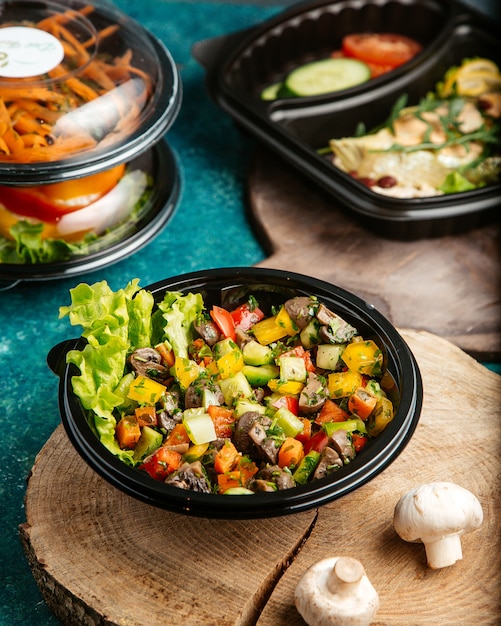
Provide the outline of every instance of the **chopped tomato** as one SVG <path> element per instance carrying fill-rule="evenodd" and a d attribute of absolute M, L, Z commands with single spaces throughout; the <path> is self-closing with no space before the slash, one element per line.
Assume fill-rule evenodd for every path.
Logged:
<path fill-rule="evenodd" d="M 297 434 L 295 438 L 300 441 L 304 444 L 311 438 L 312 432 L 312 423 L 310 419 L 306 418 L 299 418 L 303 424 L 303 430 Z"/>
<path fill-rule="evenodd" d="M 352 438 L 352 443 L 356 453 L 360 452 L 365 446 L 368 442 L 368 437 L 364 435 L 354 432 L 353 432 L 351 436 Z"/>
<path fill-rule="evenodd" d="M 223 308 L 216 305 L 214 305 L 210 312 L 210 316 L 218 327 L 221 332 L 225 337 L 230 338 L 234 341 L 236 340 L 235 325 L 233 318 L 230 313 L 230 312 Z"/>
<path fill-rule="evenodd" d="M 133 415 L 126 415 L 120 419 L 116 426 L 115 432 L 120 448 L 125 449 L 133 449 L 136 445 L 141 435 L 140 427 L 137 418 Z"/>
<path fill-rule="evenodd" d="M 226 407 L 211 405 L 207 407 L 207 411 L 213 421 L 216 434 L 218 438 L 230 438 L 233 434 L 233 425 L 235 421 L 235 416 L 233 410 Z"/>
<path fill-rule="evenodd" d="M 174 427 L 166 439 L 164 445 L 168 447 L 177 446 L 181 444 L 189 444 L 191 441 L 187 431 L 185 427 L 182 423 L 177 423 Z"/>
<path fill-rule="evenodd" d="M 315 423 L 320 425 L 326 422 L 338 422 L 345 421 L 349 418 L 349 414 L 345 411 L 335 402 L 333 400 L 327 399 L 324 404 L 315 420 Z"/>
<path fill-rule="evenodd" d="M 16 215 L 33 218 L 46 222 L 56 223 L 64 214 L 78 210 L 96 201 L 112 189 L 124 174 L 126 165 L 122 164 L 108 170 L 82 178 L 39 186 L 25 187 L 0 186 L 0 203 L 8 210 Z"/>
<path fill-rule="evenodd" d="M 156 410 L 154 406 L 145 406 L 143 407 L 139 407 L 135 409 L 135 416 L 137 420 L 140 427 L 149 426 L 157 426 L 157 417 Z"/>
<path fill-rule="evenodd" d="M 252 325 L 253 325 L 264 318 L 264 313 L 257 307 L 251 309 L 249 303 L 244 303 L 230 313 L 233 319 L 235 327 L 239 327 L 241 330 L 246 331 L 250 329 Z"/>
<path fill-rule="evenodd" d="M 140 467 L 140 469 L 144 469 L 151 477 L 157 480 L 163 480 L 170 474 L 180 467 L 182 461 L 182 457 L 180 453 L 169 449 L 164 446 L 160 448 L 144 461 Z"/>
<path fill-rule="evenodd" d="M 278 409 L 282 407 L 285 407 L 295 415 L 297 416 L 299 412 L 299 402 L 297 397 L 288 395 L 282 395 L 273 402 L 273 406 Z"/>
<path fill-rule="evenodd" d="M 214 459 L 214 468 L 217 473 L 223 474 L 232 471 L 237 463 L 241 455 L 231 441 L 227 440 L 219 450 Z"/>
<path fill-rule="evenodd" d="M 328 435 L 324 431 L 320 431 L 313 435 L 310 439 L 304 443 L 304 451 L 307 455 L 310 451 L 321 452 L 327 446 L 329 439 Z"/>
<path fill-rule="evenodd" d="M 243 456 L 239 458 L 237 465 L 241 475 L 241 479 L 242 485 L 246 485 L 251 478 L 258 472 L 258 468 L 256 464 L 251 460 L 247 457 Z"/>
<path fill-rule="evenodd" d="M 343 53 L 347 56 L 352 57 L 370 64 L 375 64 L 385 66 L 396 67 L 408 61 L 421 51 L 422 47 L 417 41 L 402 35 L 391 33 L 358 33 L 345 36 L 342 42 L 342 47 Z"/>

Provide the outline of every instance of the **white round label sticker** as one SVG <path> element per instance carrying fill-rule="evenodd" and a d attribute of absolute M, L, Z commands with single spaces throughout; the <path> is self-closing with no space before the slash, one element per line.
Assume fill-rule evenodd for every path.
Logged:
<path fill-rule="evenodd" d="M 64 50 L 60 41 L 51 34 L 36 28 L 15 26 L 17 27 L 5 27 L 0 29 L 0 77 L 13 78 L 26 78 L 41 75 L 55 68 L 64 59 Z"/>

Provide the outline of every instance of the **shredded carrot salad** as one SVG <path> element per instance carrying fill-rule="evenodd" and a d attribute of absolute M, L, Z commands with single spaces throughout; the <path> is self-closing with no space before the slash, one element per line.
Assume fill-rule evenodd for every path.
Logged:
<path fill-rule="evenodd" d="M 46 18 L 31 26 L 54 35 L 61 43 L 65 53 L 63 61 L 59 65 L 35 82 L 31 79 L 16 80 L 15 85 L 9 80 L 0 80 L 0 161 L 27 163 L 59 160 L 78 152 L 87 150 L 113 142 L 134 130 L 151 90 L 151 79 L 146 72 L 133 65 L 133 52 L 129 47 L 121 56 L 95 55 L 91 52 L 94 46 L 114 34 L 120 27 L 116 23 L 104 28 L 84 42 L 80 42 L 71 31 L 71 22 L 76 18 L 88 15 L 95 9 L 91 6 L 86 6 L 78 11 L 72 10 Z M 79 68 L 77 78 L 73 68 Z M 46 86 L 41 84 L 43 78 Z"/>

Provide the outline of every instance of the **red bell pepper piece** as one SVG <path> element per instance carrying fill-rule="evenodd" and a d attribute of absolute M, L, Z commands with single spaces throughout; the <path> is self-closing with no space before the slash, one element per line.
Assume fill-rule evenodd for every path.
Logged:
<path fill-rule="evenodd" d="M 307 441 L 304 444 L 304 449 L 306 455 L 311 451 L 321 452 L 327 446 L 329 439 L 328 435 L 324 431 L 320 431 L 315 434 Z"/>

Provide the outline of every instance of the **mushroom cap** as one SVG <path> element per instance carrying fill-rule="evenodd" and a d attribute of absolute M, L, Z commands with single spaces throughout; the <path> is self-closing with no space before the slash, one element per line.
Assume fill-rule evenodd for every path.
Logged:
<path fill-rule="evenodd" d="M 379 607 L 379 596 L 367 576 L 361 563 L 354 558 L 341 556 L 322 559 L 308 568 L 297 584 L 294 595 L 296 608 L 306 623 L 310 626 L 369 626 Z"/>
<path fill-rule="evenodd" d="M 427 483 L 413 489 L 402 496 L 395 507 L 394 514 L 394 528 L 401 538 L 408 542 L 423 541 L 432 541 L 453 534 L 460 534 L 478 528 L 483 520 L 483 513 L 480 503 L 474 494 L 459 485 L 443 481 L 439 481 L 431 483 Z"/>

